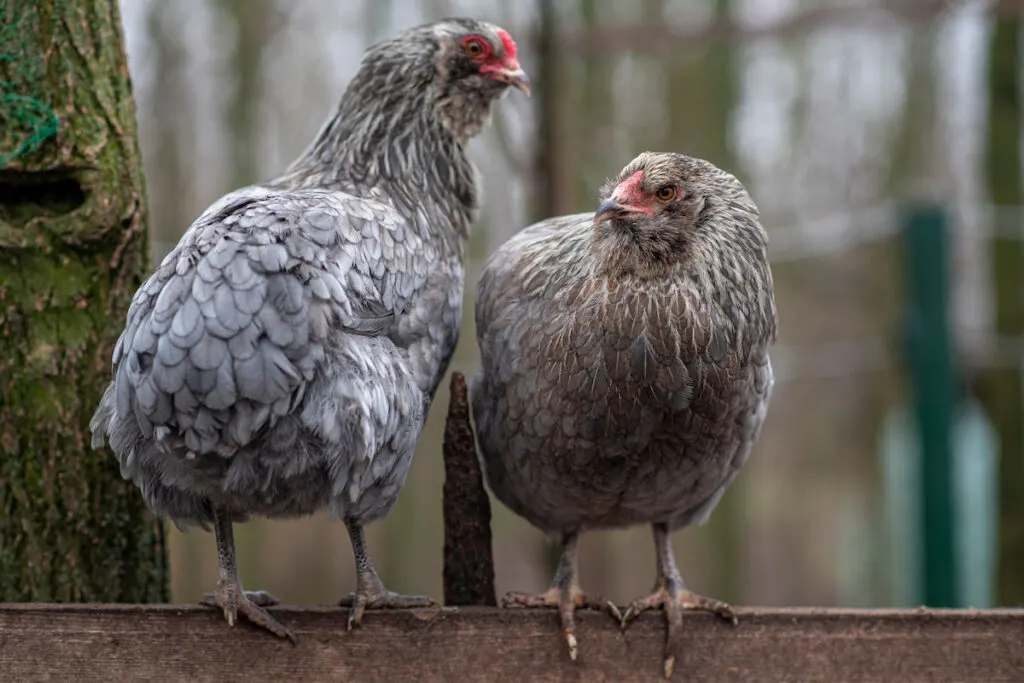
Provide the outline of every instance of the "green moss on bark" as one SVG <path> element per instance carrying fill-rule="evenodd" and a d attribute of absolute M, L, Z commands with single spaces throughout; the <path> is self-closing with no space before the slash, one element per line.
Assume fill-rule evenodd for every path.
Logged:
<path fill-rule="evenodd" d="M 4 125 L 0 130 L 0 158 L 9 160 L 0 170 L 0 563 L 0 601 L 90 601 L 157 602 L 168 598 L 167 565 L 163 526 L 148 513 L 137 490 L 121 478 L 111 452 L 90 450 L 88 423 L 110 374 L 110 357 L 132 294 L 146 272 L 145 192 L 138 151 L 134 109 L 116 0 L 0 0 L 0 22 L 4 22 L 0 55 L 0 90 L 16 97 L 2 99 Z M 14 107 L 31 99 L 55 114 L 58 130 L 26 154 L 23 141 L 37 132 L 31 115 L 19 115 Z"/>

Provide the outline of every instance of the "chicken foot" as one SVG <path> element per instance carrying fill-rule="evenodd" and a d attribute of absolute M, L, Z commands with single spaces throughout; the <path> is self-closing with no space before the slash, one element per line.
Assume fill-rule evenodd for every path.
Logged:
<path fill-rule="evenodd" d="M 545 592 L 537 595 L 518 592 L 507 593 L 502 600 L 502 607 L 516 606 L 530 608 L 538 608 L 549 607 L 557 609 L 565 641 L 569 649 L 570 658 L 574 661 L 578 658 L 578 643 L 576 635 L 574 613 L 577 608 L 586 608 L 604 611 L 618 621 L 622 618 L 618 608 L 611 602 L 589 596 L 582 591 L 578 583 L 578 551 L 579 531 L 571 531 L 563 535 L 563 551 L 550 588 Z"/>
<path fill-rule="evenodd" d="M 240 614 L 254 624 L 263 628 L 278 636 L 296 642 L 293 633 L 262 608 L 278 604 L 277 599 L 267 592 L 261 591 L 248 592 L 244 590 L 238 577 L 233 536 L 233 526 L 230 516 L 214 507 L 213 512 L 213 523 L 218 552 L 219 575 L 217 588 L 214 592 L 205 594 L 199 604 L 221 609 L 229 625 L 234 626 Z"/>
<path fill-rule="evenodd" d="M 686 589 L 676 565 L 667 526 L 663 523 L 652 524 L 657 555 L 657 578 L 655 589 L 650 595 L 633 601 L 622 618 L 623 629 L 643 611 L 660 608 L 664 610 L 668 624 L 664 664 L 664 676 L 671 679 L 675 666 L 682 627 L 682 614 L 686 611 L 707 611 L 718 615 L 735 625 L 739 622 L 731 607 L 724 602 L 698 595 Z"/>
<path fill-rule="evenodd" d="M 345 524 L 349 534 L 355 559 L 357 579 L 356 592 L 339 600 L 338 605 L 351 608 L 347 625 L 348 630 L 360 626 L 366 609 L 379 609 L 388 608 L 397 609 L 435 606 L 437 602 L 426 596 L 412 596 L 400 595 L 390 591 L 386 588 L 376 571 L 371 558 L 366 548 L 363 527 L 353 519 L 346 519 Z"/>

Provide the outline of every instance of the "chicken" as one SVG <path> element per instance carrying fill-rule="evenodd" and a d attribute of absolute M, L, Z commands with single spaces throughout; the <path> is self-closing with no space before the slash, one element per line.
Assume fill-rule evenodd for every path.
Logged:
<path fill-rule="evenodd" d="M 94 448 L 108 440 L 124 475 L 136 484 L 153 512 L 182 526 L 200 525 L 215 532 L 220 569 L 217 590 L 203 599 L 234 625 L 239 615 L 288 639 L 293 635 L 263 608 L 276 602 L 268 593 L 243 591 L 236 569 L 232 525 L 254 515 L 276 518 L 305 516 L 327 506 L 347 527 L 355 557 L 357 590 L 342 603 L 350 605 L 349 628 L 360 624 L 365 608 L 431 605 L 427 597 L 394 595 L 380 580 L 365 546 L 363 526 L 387 515 L 403 485 L 428 407 L 446 370 L 459 335 L 464 278 L 463 251 L 477 208 L 477 186 L 463 146 L 489 122 L 491 106 L 511 85 L 529 92 L 512 37 L 497 25 L 454 18 L 412 29 L 369 48 L 338 106 L 307 150 L 278 178 L 225 195 L 201 215 L 135 295 L 113 355 L 113 377 L 90 424 Z"/>
<path fill-rule="evenodd" d="M 597 212 L 552 218 L 523 229 L 489 257 L 480 276 L 475 314 L 482 366 L 471 383 L 472 408 L 486 483 L 500 501 L 535 526 L 560 538 L 564 549 L 549 592 L 538 596 L 509 593 L 504 605 L 557 607 L 571 657 L 578 656 L 573 616 L 575 607 L 596 606 L 616 616 L 617 608 L 585 595 L 577 580 L 577 542 L 583 530 L 652 524 L 656 548 L 657 580 L 654 593 L 631 604 L 622 624 L 645 609 L 663 607 L 668 619 L 665 670 L 670 675 L 674 665 L 683 609 L 709 610 L 734 621 L 732 610 L 723 603 L 691 593 L 684 586 L 670 546 L 670 532 L 705 520 L 747 459 L 765 417 L 774 378 L 767 351 L 776 338 L 776 315 L 771 274 L 766 256 L 767 238 L 754 203 L 738 179 L 705 161 L 668 153 L 644 153 L 634 159 L 603 190 Z"/>

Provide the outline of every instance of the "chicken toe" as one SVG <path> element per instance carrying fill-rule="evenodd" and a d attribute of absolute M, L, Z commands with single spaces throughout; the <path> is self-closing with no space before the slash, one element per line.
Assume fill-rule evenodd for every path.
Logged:
<path fill-rule="evenodd" d="M 576 635 L 574 613 L 579 608 L 604 611 L 617 621 L 621 621 L 622 617 L 618 608 L 612 602 L 586 595 L 576 584 L 562 586 L 553 586 L 543 594 L 532 594 L 516 592 L 507 593 L 502 600 L 502 607 L 547 608 L 557 608 L 563 635 L 569 650 L 570 657 L 574 662 L 578 657 L 578 641 Z"/>
<path fill-rule="evenodd" d="M 529 608 L 548 607 L 557 608 L 564 639 L 568 647 L 570 658 L 575 662 L 578 657 L 578 642 L 576 634 L 574 613 L 577 608 L 589 608 L 603 611 L 621 623 L 621 615 L 617 607 L 611 602 L 589 596 L 580 589 L 578 582 L 578 546 L 579 534 L 576 530 L 564 534 L 561 558 L 550 588 L 544 593 L 536 595 L 517 592 L 511 592 L 505 595 L 502 601 L 503 608 L 515 606 Z"/>
<path fill-rule="evenodd" d="M 216 591 L 204 595 L 199 604 L 221 609 L 229 625 L 234 626 L 240 614 L 252 623 L 263 628 L 280 637 L 296 642 L 293 633 L 267 612 L 264 607 L 278 605 L 278 600 L 268 593 L 263 591 L 248 592 L 243 590 L 239 581 L 229 581 L 220 582 Z"/>

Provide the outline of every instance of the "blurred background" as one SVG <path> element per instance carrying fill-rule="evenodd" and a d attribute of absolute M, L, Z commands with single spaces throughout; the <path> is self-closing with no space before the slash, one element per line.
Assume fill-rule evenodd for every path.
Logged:
<path fill-rule="evenodd" d="M 452 367 L 470 376 L 478 365 L 472 314 L 474 284 L 484 257 L 517 230 L 539 217 L 594 209 L 598 186 L 642 150 L 672 150 L 708 159 L 741 177 L 760 206 L 769 235 L 782 333 L 772 356 L 778 377 L 768 420 L 750 462 L 707 524 L 675 535 L 681 573 L 694 590 L 742 605 L 917 605 L 936 584 L 940 602 L 979 606 L 1024 603 L 1024 451 L 1021 396 L 1024 319 L 1024 231 L 1021 220 L 1020 2 L 817 0 L 569 0 L 521 2 L 421 0 L 122 0 L 151 210 L 152 252 L 157 263 L 207 204 L 233 188 L 275 175 L 305 148 L 336 103 L 367 45 L 409 26 L 450 15 L 467 15 L 501 24 L 518 40 L 523 67 L 540 87 L 529 101 L 514 91 L 498 105 L 493 127 L 469 146 L 484 182 L 484 212 L 472 238 L 462 341 Z M 324 514 L 297 522 L 254 521 L 236 529 L 242 581 L 293 604 L 330 604 L 355 587 L 351 551 L 343 526 Z M 386 584 L 395 591 L 442 596 L 441 436 L 447 401 L 446 381 L 433 408 L 411 474 L 392 515 L 370 528 L 370 548 Z M 648 528 L 584 535 L 580 567 L 585 588 L 622 604 L 648 591 L 654 578 L 654 552 Z M 497 591 L 543 589 L 554 560 L 550 541 L 492 499 Z M 217 580 L 213 535 L 171 531 L 173 600 L 194 601 Z M 936 207 L 914 217 L 907 203 L 922 201 Z M 921 443 L 935 465 L 922 468 Z"/>

